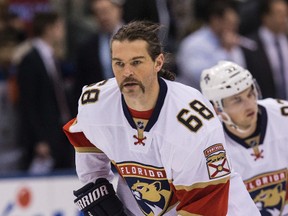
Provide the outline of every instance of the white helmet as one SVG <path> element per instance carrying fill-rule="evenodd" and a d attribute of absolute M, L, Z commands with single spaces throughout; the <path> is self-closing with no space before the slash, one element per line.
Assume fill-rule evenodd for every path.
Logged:
<path fill-rule="evenodd" d="M 232 62 L 228 61 L 221 61 L 216 65 L 203 71 L 201 75 L 200 87 L 203 94 L 205 96 L 221 111 L 223 110 L 222 99 L 232 96 L 241 92 L 253 85 L 254 85 L 256 91 L 257 87 L 254 82 L 254 80 L 250 72 L 247 70 Z"/>

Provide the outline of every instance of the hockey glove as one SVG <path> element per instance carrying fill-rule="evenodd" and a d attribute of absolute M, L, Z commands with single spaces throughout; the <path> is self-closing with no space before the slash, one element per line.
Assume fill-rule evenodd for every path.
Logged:
<path fill-rule="evenodd" d="M 85 216 L 127 216 L 124 212 L 123 204 L 122 203 L 117 196 L 114 190 L 113 185 L 103 178 L 98 178 L 95 183 L 89 183 L 84 186 L 78 190 L 72 192 L 77 197 L 74 201 L 79 210 L 83 212 Z"/>

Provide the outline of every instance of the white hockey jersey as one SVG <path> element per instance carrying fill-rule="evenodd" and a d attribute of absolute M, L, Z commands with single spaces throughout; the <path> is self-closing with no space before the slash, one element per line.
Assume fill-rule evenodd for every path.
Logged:
<path fill-rule="evenodd" d="M 260 113 L 258 115 L 257 128 L 255 133 L 244 140 L 240 139 L 232 134 L 225 128 L 226 134 L 226 141 L 233 168 L 241 175 L 252 198 L 261 212 L 262 215 L 271 215 L 275 216 L 284 215 L 288 215 L 287 196 L 287 178 L 288 156 L 288 102 L 280 100 L 268 99 L 258 101 Z M 286 207 L 284 208 L 286 202 Z"/>
<path fill-rule="evenodd" d="M 110 161 L 114 164 L 120 176 L 117 188 L 117 193 L 126 208 L 127 214 L 136 216 L 147 215 L 196 215 L 261 215 L 246 190 L 241 178 L 232 171 L 227 155 L 223 129 L 210 103 L 195 89 L 175 82 L 159 79 L 160 91 L 158 99 L 152 115 L 148 122 L 133 119 L 114 78 L 84 88 L 80 98 L 77 119 L 71 121 L 64 126 L 65 133 L 76 150 L 76 168 L 79 178 L 84 184 L 102 177 L 111 180 L 112 176 Z"/>

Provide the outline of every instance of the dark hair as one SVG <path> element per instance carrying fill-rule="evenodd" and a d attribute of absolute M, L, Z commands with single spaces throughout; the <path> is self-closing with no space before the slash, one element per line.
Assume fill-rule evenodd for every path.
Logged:
<path fill-rule="evenodd" d="M 211 20 L 212 17 L 223 17 L 225 14 L 227 10 L 232 10 L 238 13 L 236 3 L 232 1 L 228 0 L 196 0 L 194 4 L 194 9 L 195 17 L 198 19 L 203 21 L 207 23 Z"/>
<path fill-rule="evenodd" d="M 287 4 L 287 1 L 283 0 L 261 0 L 260 7 L 259 6 L 260 16 L 262 17 L 270 13 L 272 9 L 272 5 L 275 3 L 279 2 L 283 2 Z"/>
<path fill-rule="evenodd" d="M 116 41 L 114 40 L 121 41 L 127 40 L 129 41 L 142 40 L 146 41 L 148 45 L 147 50 L 149 55 L 154 62 L 158 56 L 162 53 L 164 54 L 163 48 L 159 38 L 159 33 L 161 26 L 158 24 L 148 21 L 134 21 L 122 26 L 115 35 L 112 36 L 111 42 Z M 163 68 L 157 73 L 164 78 L 170 80 L 175 80 L 175 74 Z"/>
<path fill-rule="evenodd" d="M 48 27 L 56 23 L 60 18 L 59 14 L 55 12 L 36 12 L 33 19 L 33 32 L 34 36 L 42 36 L 47 28 Z"/>

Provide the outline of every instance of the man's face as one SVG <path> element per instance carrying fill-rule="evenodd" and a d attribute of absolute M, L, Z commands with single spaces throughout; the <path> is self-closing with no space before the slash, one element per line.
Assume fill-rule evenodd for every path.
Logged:
<path fill-rule="evenodd" d="M 242 129 L 247 129 L 254 125 L 256 125 L 257 119 L 257 114 L 258 110 L 257 101 L 256 95 L 254 89 L 251 87 L 242 92 L 233 96 L 225 98 L 223 101 L 223 105 L 224 111 L 225 112 L 229 115 L 232 121 Z"/>
<path fill-rule="evenodd" d="M 97 0 L 96 2 L 95 0 L 92 6 L 92 9 L 95 14 L 97 21 L 98 24 L 101 29 L 106 32 L 112 33 L 115 29 L 116 26 L 121 22 L 122 12 L 121 8 L 118 6 L 114 4 L 109 0 Z"/>
<path fill-rule="evenodd" d="M 132 98 L 138 98 L 142 96 L 149 95 L 157 93 L 158 83 L 157 74 L 160 70 L 163 64 L 164 58 L 163 54 L 161 54 L 156 58 L 155 62 L 153 61 L 148 53 L 147 48 L 148 45 L 146 41 L 142 40 L 128 41 L 129 40 L 119 41 L 116 40 L 112 42 L 112 65 L 113 71 L 120 89 L 124 96 Z"/>
<path fill-rule="evenodd" d="M 265 16 L 264 17 L 264 22 L 273 32 L 278 33 L 286 33 L 287 29 L 288 21 L 288 8 L 286 3 L 281 1 L 272 3 L 270 13 Z"/>
<path fill-rule="evenodd" d="M 231 10 L 227 10 L 221 20 L 220 26 L 221 25 L 223 29 L 223 31 L 227 31 L 236 32 L 238 31 L 239 23 L 239 17 L 237 13 L 235 11 Z"/>
<path fill-rule="evenodd" d="M 50 26 L 48 30 L 51 38 L 53 38 L 53 44 L 58 45 L 62 42 L 63 42 L 63 40 L 65 36 L 65 32 L 64 21 L 61 19 L 60 19 L 52 25 Z"/>
<path fill-rule="evenodd" d="M 234 34 L 238 32 L 239 22 L 239 17 L 237 13 L 233 10 L 231 9 L 227 9 L 223 15 L 224 16 L 216 16 L 212 17 L 210 23 L 216 34 L 220 36 L 221 38 L 224 34 L 229 33 L 234 33 Z"/>

